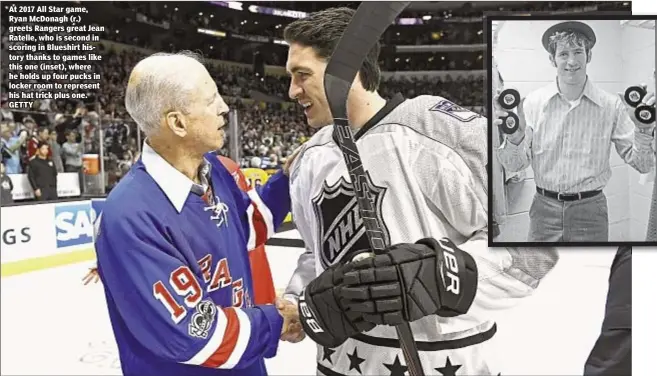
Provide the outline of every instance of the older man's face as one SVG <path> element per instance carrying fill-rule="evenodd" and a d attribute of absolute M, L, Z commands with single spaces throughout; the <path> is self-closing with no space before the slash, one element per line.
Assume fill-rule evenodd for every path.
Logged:
<path fill-rule="evenodd" d="M 186 117 L 188 122 L 187 129 L 188 135 L 194 146 L 200 151 L 205 152 L 217 150 L 223 146 L 225 139 L 225 129 L 228 124 L 228 113 L 229 109 L 227 105 L 219 94 L 216 84 L 207 71 L 203 71 L 197 78 L 197 86 L 198 90 L 193 94 L 193 99 L 189 108 L 189 113 Z"/>

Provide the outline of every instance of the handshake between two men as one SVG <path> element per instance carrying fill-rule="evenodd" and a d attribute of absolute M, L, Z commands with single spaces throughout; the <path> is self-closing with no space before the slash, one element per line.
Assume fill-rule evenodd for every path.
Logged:
<path fill-rule="evenodd" d="M 328 268 L 308 284 L 300 296 L 298 306 L 294 303 L 278 298 L 276 304 L 284 320 L 281 340 L 297 343 L 307 336 L 322 346 L 337 347 L 353 335 L 371 330 L 377 325 L 397 325 L 404 321 L 411 322 L 433 314 L 445 317 L 451 317 L 466 313 L 472 304 L 477 290 L 478 275 L 475 261 L 468 253 L 461 250 L 448 239 L 437 240 L 429 238 L 413 243 L 404 243 L 391 246 L 383 253 L 352 262 L 339 262 Z M 350 261 L 358 258 L 352 255 Z"/>

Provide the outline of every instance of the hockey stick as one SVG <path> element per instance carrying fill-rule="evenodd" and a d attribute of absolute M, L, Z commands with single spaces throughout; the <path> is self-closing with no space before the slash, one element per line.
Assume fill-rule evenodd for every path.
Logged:
<path fill-rule="evenodd" d="M 324 82 L 328 103 L 331 110 L 334 122 L 333 139 L 341 150 L 354 188 L 360 213 L 371 248 L 376 253 L 384 252 L 387 244 L 375 211 L 375 207 L 369 198 L 368 174 L 364 168 L 347 119 L 347 99 L 351 85 L 367 54 L 388 27 L 410 2 L 362 2 L 338 43 L 328 63 L 325 73 Z M 402 351 L 411 376 L 424 376 L 416 344 L 409 323 L 405 322 L 396 327 Z"/>

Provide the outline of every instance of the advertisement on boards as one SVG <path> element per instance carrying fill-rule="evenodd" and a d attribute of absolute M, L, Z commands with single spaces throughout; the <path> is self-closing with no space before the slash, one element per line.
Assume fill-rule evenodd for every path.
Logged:
<path fill-rule="evenodd" d="M 80 196 L 80 190 L 79 177 L 77 173 L 58 173 L 57 178 L 57 190 L 59 198 L 68 197 L 73 197 Z M 14 187 L 12 191 L 12 196 L 14 200 L 34 199 L 34 193 L 28 179 L 27 174 L 10 174 L 9 177 L 12 181 Z"/>
<path fill-rule="evenodd" d="M 55 215 L 54 220 L 56 232 L 56 247 L 59 248 L 85 245 L 87 246 L 93 243 L 93 219 L 90 201 L 82 202 L 70 202 L 57 204 L 55 208 Z"/>
<path fill-rule="evenodd" d="M 105 199 L 90 200 L 67 202 L 1 207 L 1 257 L 2 263 L 12 262 L 52 255 L 93 247 L 93 225 L 98 213 L 102 211 Z"/>
<path fill-rule="evenodd" d="M 3 263 L 44 256 L 52 254 L 55 249 L 55 230 L 53 227 L 53 213 L 55 208 L 55 204 L 41 204 L 37 205 L 33 205 L 2 207 L 2 221 L 0 221 L 1 234 L 1 258 Z"/>

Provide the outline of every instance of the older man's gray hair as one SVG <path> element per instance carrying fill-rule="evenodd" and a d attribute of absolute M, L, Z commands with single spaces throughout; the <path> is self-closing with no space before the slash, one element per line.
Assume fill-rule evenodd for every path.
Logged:
<path fill-rule="evenodd" d="M 187 108 L 194 92 L 196 83 L 191 77 L 190 67 L 197 65 L 203 67 L 202 58 L 199 54 L 189 51 L 182 51 L 174 54 L 168 53 L 158 53 L 151 55 L 137 63 L 130 75 L 125 94 L 125 106 L 127 111 L 147 137 L 157 133 L 161 125 L 162 118 L 170 111 L 179 111 L 187 115 Z"/>

